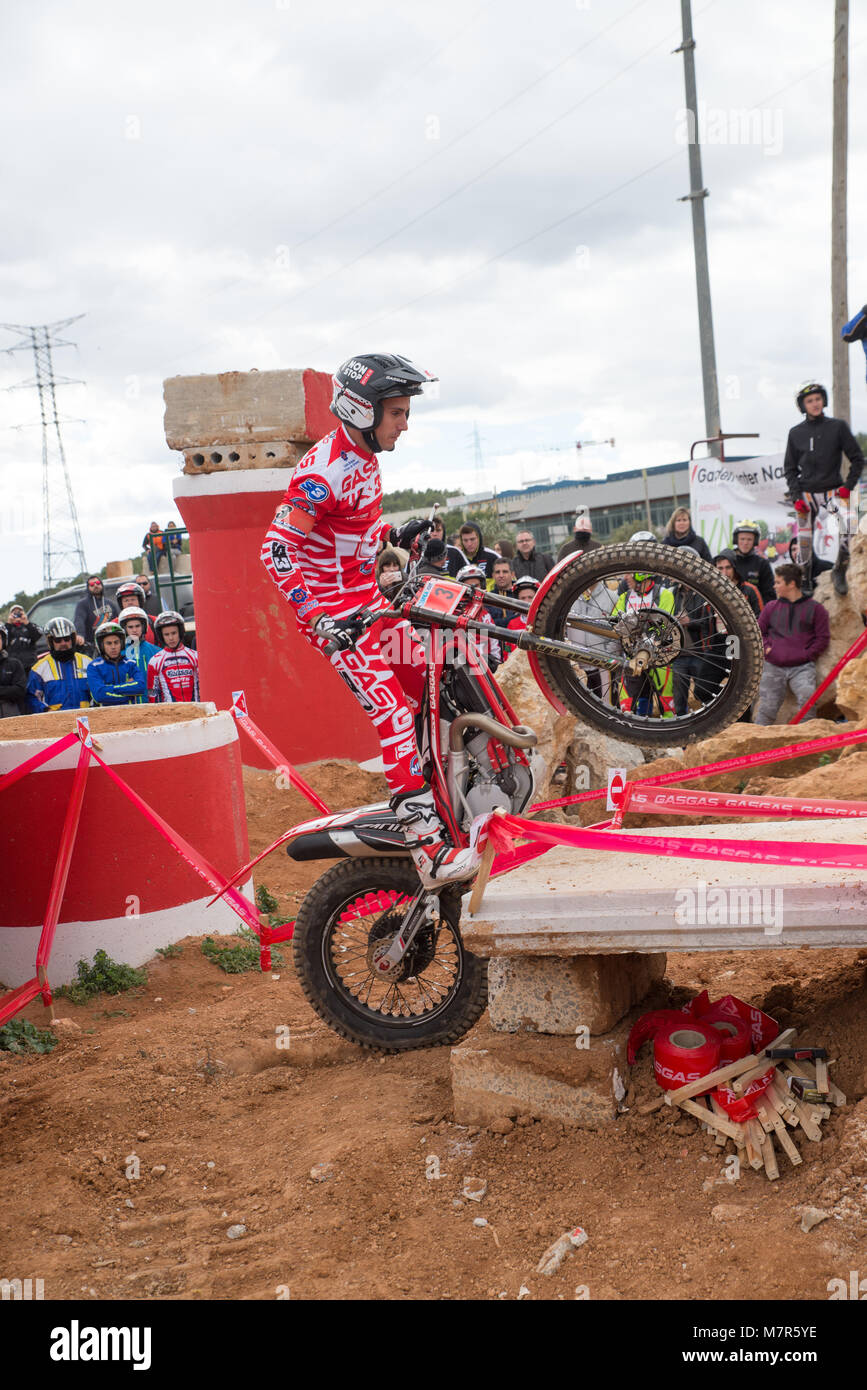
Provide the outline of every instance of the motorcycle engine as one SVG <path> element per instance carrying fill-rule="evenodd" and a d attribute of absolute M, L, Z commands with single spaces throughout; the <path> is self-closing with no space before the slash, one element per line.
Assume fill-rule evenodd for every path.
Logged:
<path fill-rule="evenodd" d="M 488 734 L 480 733 L 466 743 L 467 750 L 474 762 L 475 767 L 464 795 L 473 817 L 490 812 L 498 807 L 512 814 L 519 814 L 529 801 L 534 789 L 533 761 L 538 762 L 538 755 L 531 755 L 531 764 L 529 768 L 516 761 L 511 761 L 505 769 L 495 769 L 488 753 Z"/>

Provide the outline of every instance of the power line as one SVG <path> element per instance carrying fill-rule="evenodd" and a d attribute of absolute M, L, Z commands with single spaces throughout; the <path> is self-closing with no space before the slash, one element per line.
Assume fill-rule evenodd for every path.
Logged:
<path fill-rule="evenodd" d="M 48 325 L 0 324 L 0 328 L 21 334 L 23 340 L 2 351 L 10 354 L 25 349 L 32 350 L 35 366 L 35 378 L 5 389 L 12 390 L 35 387 L 38 393 L 42 432 L 43 549 L 43 583 L 48 588 L 64 577 L 73 578 L 86 571 L 86 563 L 57 410 L 56 387 L 63 384 L 83 384 L 72 379 L 54 374 L 51 348 L 75 345 L 55 335 L 84 316 L 77 315 Z"/>

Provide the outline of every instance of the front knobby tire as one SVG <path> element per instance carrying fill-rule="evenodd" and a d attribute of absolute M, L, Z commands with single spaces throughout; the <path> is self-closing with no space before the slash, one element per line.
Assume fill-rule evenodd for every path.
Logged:
<path fill-rule="evenodd" d="M 736 587 L 697 555 L 684 555 L 678 548 L 645 542 L 614 544 L 584 554 L 564 569 L 542 601 L 532 627 L 537 636 L 582 642 L 580 631 L 567 632 L 569 613 L 573 606 L 597 584 L 620 579 L 625 573 L 644 572 L 690 587 L 713 606 L 727 634 L 737 639 L 737 652 L 722 688 L 708 704 L 671 719 L 644 717 L 622 711 L 596 697 L 581 680 L 578 667 L 566 659 L 538 653 L 543 675 L 569 711 L 592 727 L 629 743 L 667 747 L 681 746 L 708 737 L 732 724 L 752 703 L 757 694 L 764 660 L 761 632 L 749 604 Z"/>
<path fill-rule="evenodd" d="M 393 1053 L 456 1043 L 476 1024 L 487 1004 L 487 963 L 465 949 L 460 932 L 461 888 L 447 888 L 440 893 L 441 921 L 419 933 L 408 957 L 403 979 L 390 983 L 375 977 L 368 964 L 369 945 L 392 936 L 409 901 L 419 889 L 418 877 L 410 859 L 384 857 L 342 860 L 334 864 L 317 880 L 300 905 L 293 938 L 294 962 L 302 988 L 313 1009 L 337 1034 L 364 1048 Z"/>

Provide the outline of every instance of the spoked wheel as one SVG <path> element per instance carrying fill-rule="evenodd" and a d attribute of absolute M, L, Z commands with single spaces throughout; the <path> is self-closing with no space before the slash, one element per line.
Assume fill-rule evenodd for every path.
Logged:
<path fill-rule="evenodd" d="M 538 656 L 543 675 L 568 709 L 591 726 L 634 744 L 681 746 L 719 731 L 738 718 L 756 697 L 763 664 L 763 640 L 752 610 L 736 585 L 696 555 L 649 541 L 601 547 L 566 566 L 542 601 L 532 627 L 536 635 L 575 643 L 618 658 L 617 670 L 608 673 L 542 653 Z M 588 634 L 574 626 L 576 618 L 610 626 L 610 635 Z"/>
<path fill-rule="evenodd" d="M 469 1030 L 484 1011 L 487 1001 L 487 974 L 484 961 L 465 950 L 459 928 L 461 901 L 459 889 L 444 889 L 439 895 L 440 917 L 423 925 L 403 960 L 386 979 L 374 971 L 374 960 L 391 946 L 420 883 L 410 860 L 383 858 L 342 860 L 327 870 L 305 897 L 296 920 L 293 944 L 295 965 L 305 994 L 320 1017 L 341 1036 L 364 1047 L 396 1052 L 455 1042 Z"/>

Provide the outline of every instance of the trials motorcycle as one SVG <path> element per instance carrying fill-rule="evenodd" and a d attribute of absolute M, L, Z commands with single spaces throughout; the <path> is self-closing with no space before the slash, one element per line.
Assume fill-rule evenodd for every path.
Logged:
<path fill-rule="evenodd" d="M 609 546 L 564 559 L 545 578 L 531 603 L 468 588 L 445 574 L 411 576 L 392 601 L 390 615 L 406 619 L 425 648 L 428 678 L 416 728 L 423 768 L 443 821 L 456 847 L 467 845 L 474 819 L 497 808 L 518 816 L 532 803 L 541 773 L 534 731 L 520 724 L 474 640 L 493 639 L 527 652 L 533 675 L 552 706 L 607 734 L 649 748 L 679 747 L 718 731 L 739 717 L 756 696 L 763 660 L 761 634 L 750 607 L 735 585 L 693 552 L 644 541 Z M 295 861 L 336 860 L 305 895 L 296 920 L 292 947 L 297 973 L 310 1004 L 333 1030 L 360 1046 L 392 1053 L 458 1041 L 487 1007 L 486 963 L 465 949 L 460 932 L 461 906 L 471 884 L 422 889 L 394 813 L 387 802 L 319 818 L 294 827 L 286 851 Z M 482 613 L 486 604 L 525 615 L 525 630 L 491 626 Z M 361 611 L 360 630 L 383 619 L 383 612 Z"/>

